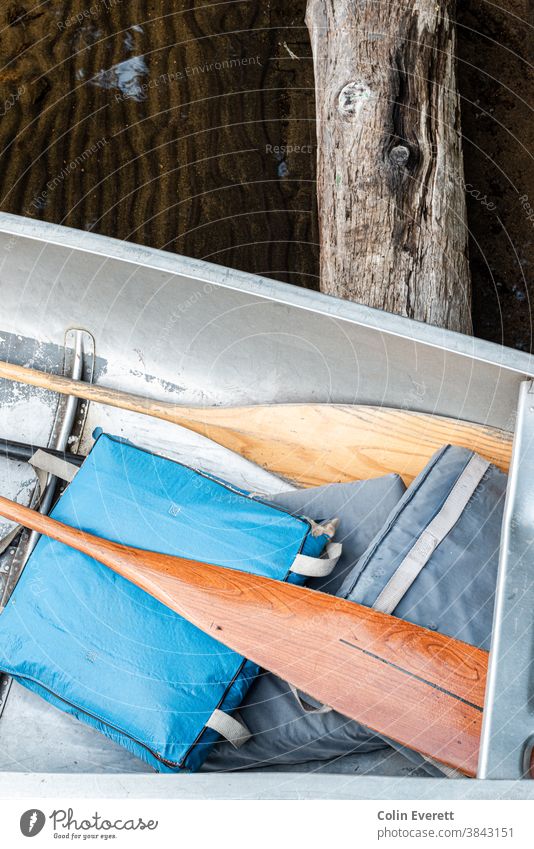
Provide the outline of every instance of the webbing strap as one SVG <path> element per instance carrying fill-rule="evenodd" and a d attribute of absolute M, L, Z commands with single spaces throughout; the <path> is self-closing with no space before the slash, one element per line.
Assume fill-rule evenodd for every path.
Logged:
<path fill-rule="evenodd" d="M 373 605 L 374 608 L 388 614 L 392 613 L 429 560 L 436 549 L 449 533 L 457 522 L 488 468 L 490 463 L 478 455 L 474 455 L 469 461 L 453 487 L 441 509 L 420 535 L 397 569 L 379 595 Z"/>
<path fill-rule="evenodd" d="M 314 706 L 307 702 L 305 700 L 294 685 L 288 682 L 289 689 L 303 711 L 308 714 L 322 714 L 330 712 L 333 710 L 330 706 L 324 705 Z"/>
<path fill-rule="evenodd" d="M 434 766 L 444 774 L 446 778 L 453 779 L 465 778 L 465 775 L 458 770 L 455 769 L 438 761 L 431 757 L 427 756 L 421 756 L 425 758 L 423 759 Z"/>
<path fill-rule="evenodd" d="M 297 555 L 291 567 L 290 571 L 297 574 L 308 577 L 327 577 L 333 570 L 342 554 L 342 543 L 327 543 L 322 556 L 317 558 L 301 554 Z"/>
<path fill-rule="evenodd" d="M 53 455 L 39 448 L 29 461 L 37 476 L 39 497 L 33 507 L 37 508 L 45 490 L 48 475 L 59 478 L 68 482 L 72 481 L 79 470 L 79 467 Z M 4 553 L 23 527 L 19 524 L 14 527 L 10 532 L 0 540 L 0 555 Z"/>
<path fill-rule="evenodd" d="M 217 732 L 229 742 L 237 749 L 246 743 L 252 736 L 242 719 L 236 715 L 232 716 L 216 708 L 206 723 L 207 727 Z"/>
<path fill-rule="evenodd" d="M 70 483 L 74 478 L 79 470 L 79 467 L 59 457 L 53 455 L 39 448 L 28 462 L 37 470 L 39 470 Z"/>

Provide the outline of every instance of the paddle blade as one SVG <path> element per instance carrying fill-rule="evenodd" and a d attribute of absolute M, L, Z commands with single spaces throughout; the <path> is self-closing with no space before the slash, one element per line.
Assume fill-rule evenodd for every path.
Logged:
<path fill-rule="evenodd" d="M 512 436 L 505 431 L 444 417 L 382 407 L 318 404 L 275 405 L 238 408 L 188 409 L 185 416 L 177 407 L 174 420 L 208 437 L 282 477 L 305 486 L 372 478 L 397 472 L 408 485 L 422 470 L 435 452 L 445 444 L 453 444 L 471 449 L 506 472 L 510 463 Z"/>
<path fill-rule="evenodd" d="M 355 604 L 288 584 L 202 564 L 176 567 L 172 558 L 150 554 L 128 574 L 130 579 L 219 641 L 296 686 L 300 690 L 386 736 L 472 776 L 476 774 L 488 655 L 476 648 Z"/>

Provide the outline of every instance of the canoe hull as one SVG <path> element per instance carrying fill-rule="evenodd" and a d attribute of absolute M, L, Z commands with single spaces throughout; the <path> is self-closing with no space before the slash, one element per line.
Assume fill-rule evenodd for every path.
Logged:
<path fill-rule="evenodd" d="M 534 358 L 522 353 L 252 275 L 91 234 L 4 214 L 0 216 L 0 295 L 3 308 L 0 323 L 0 358 L 50 371 L 70 373 L 74 364 L 65 361 L 65 333 L 79 327 L 86 359 L 95 381 L 154 398 L 189 405 L 235 405 L 285 403 L 369 404 L 449 416 L 513 431 L 521 384 L 534 374 Z M 91 773 L 128 773 L 144 796 L 164 781 L 170 795 L 220 796 L 220 776 L 199 776 L 183 791 L 185 777 L 145 776 L 146 767 L 14 685 L 5 702 L 0 725 L 0 774 L 21 771 L 47 773 L 62 771 L 79 772 L 80 788 Z M 376 777 L 353 778 L 347 791 L 346 778 L 325 773 L 323 782 L 299 772 L 273 787 L 274 773 L 233 776 L 229 792 L 233 798 L 252 795 L 291 798 L 298 786 L 300 795 L 369 797 L 373 794 L 450 796 L 451 784 L 432 779 L 397 778 L 406 772 L 406 762 L 395 756 L 387 762 L 360 762 L 360 767 Z M 245 482 L 251 470 L 241 461 L 170 424 L 118 410 L 91 405 L 71 422 L 77 447 L 85 453 L 91 445 L 93 428 L 99 426 L 172 456 L 233 471 L 236 482 Z M 8 439 L 54 445 L 69 414 L 52 393 L 0 382 L 0 434 Z M 26 466 L 2 462 L 0 468 L 2 494 L 29 502 L 33 493 Z M 274 486 L 270 475 L 255 482 L 263 492 Z M 354 772 L 354 763 L 325 769 Z M 514 522 L 514 505 L 508 507 L 509 523 Z M 394 791 L 387 791 L 392 776 L 397 776 Z M 328 434 L 318 433 L 327 450 Z"/>

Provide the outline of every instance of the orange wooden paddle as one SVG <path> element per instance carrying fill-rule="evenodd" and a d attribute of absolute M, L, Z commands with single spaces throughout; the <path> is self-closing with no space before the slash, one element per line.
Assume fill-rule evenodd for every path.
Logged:
<path fill-rule="evenodd" d="M 123 546 L 67 526 L 0 496 L 0 514 L 89 555 L 137 585 L 220 642 L 295 685 L 300 690 L 378 732 L 473 777 L 476 773 L 488 658 L 487 653 L 466 644 L 365 607 L 321 593 L 226 568 Z"/>

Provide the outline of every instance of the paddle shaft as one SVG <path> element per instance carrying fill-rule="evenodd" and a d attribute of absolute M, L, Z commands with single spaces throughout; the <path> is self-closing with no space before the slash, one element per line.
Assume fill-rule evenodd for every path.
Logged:
<path fill-rule="evenodd" d="M 376 477 L 392 472 L 399 473 L 407 484 L 422 470 L 434 452 L 447 443 L 463 446 L 475 451 L 504 470 L 508 469 L 511 453 L 511 435 L 505 431 L 443 417 L 407 411 L 361 405 L 289 404 L 204 408 L 186 407 L 31 369 L 0 361 L 0 377 L 64 394 L 154 417 L 186 427 L 209 438 L 283 477 L 306 486 Z"/>
<path fill-rule="evenodd" d="M 0 496 L 0 515 L 54 538 L 93 557 L 150 594 L 225 645 L 286 680 L 313 697 L 386 736 L 471 776 L 476 773 L 488 655 L 479 649 L 362 606 L 296 586 L 213 565 L 127 547 L 84 533 Z"/>

